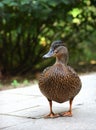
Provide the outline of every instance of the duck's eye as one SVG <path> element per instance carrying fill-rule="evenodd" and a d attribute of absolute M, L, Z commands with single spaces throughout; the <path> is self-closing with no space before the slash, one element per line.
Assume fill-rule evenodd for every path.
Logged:
<path fill-rule="evenodd" d="M 58 44 L 54 46 L 54 51 L 57 47 L 61 46 L 59 45 Z"/>

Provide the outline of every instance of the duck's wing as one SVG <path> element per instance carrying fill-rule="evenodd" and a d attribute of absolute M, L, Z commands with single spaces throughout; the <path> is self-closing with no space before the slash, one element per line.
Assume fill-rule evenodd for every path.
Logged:
<path fill-rule="evenodd" d="M 69 66 L 67 67 L 68 69 L 68 71 L 72 73 L 77 75 L 76 71 L 71 67 Z"/>
<path fill-rule="evenodd" d="M 69 80 L 70 78 L 69 83 L 72 83 L 73 86 L 82 86 L 81 80 L 80 79 L 78 75 L 72 67 L 68 66 L 69 76 L 70 77 Z"/>

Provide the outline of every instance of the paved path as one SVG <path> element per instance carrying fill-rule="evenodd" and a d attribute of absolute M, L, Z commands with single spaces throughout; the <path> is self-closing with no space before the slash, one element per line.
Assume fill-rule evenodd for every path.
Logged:
<path fill-rule="evenodd" d="M 42 116 L 48 114 L 49 112 L 49 107 L 48 103 L 46 99 L 40 92 L 37 84 L 29 87 L 23 88 L 14 89 L 10 90 L 2 91 L 0 93 L 0 130 L 96 130 L 96 73 L 92 73 L 94 74 L 85 75 L 81 76 L 82 84 L 83 84 L 81 92 L 78 94 L 73 103 L 73 117 L 62 117 L 51 119 L 46 119 L 42 118 Z M 61 104 L 54 102 L 53 104 L 53 108 L 54 112 L 62 112 L 68 110 L 68 106 L 69 106 L 68 102 Z M 34 117 L 36 118 L 38 119 L 34 119 Z M 30 117 L 32 118 L 27 118 Z M 39 119 L 40 116 L 41 118 Z"/>

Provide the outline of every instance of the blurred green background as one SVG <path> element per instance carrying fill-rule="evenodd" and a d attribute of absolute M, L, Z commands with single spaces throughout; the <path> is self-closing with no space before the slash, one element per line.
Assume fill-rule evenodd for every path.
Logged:
<path fill-rule="evenodd" d="M 30 74 L 34 76 L 37 73 L 43 70 L 45 67 L 50 65 L 54 63 L 54 59 L 49 59 L 45 60 L 41 58 L 48 50 L 52 42 L 59 39 L 63 40 L 68 48 L 69 52 L 69 64 L 73 67 L 79 72 L 93 70 L 92 67 L 96 66 L 96 0 L 0 0 L 0 76 L 7 75 L 23 75 Z M 91 68 L 89 67 L 92 66 Z"/>

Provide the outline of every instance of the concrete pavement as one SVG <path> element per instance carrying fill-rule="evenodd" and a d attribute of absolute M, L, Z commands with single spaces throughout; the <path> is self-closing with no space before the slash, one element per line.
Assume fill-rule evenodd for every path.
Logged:
<path fill-rule="evenodd" d="M 2 91 L 0 93 L 0 130 L 60 130 L 58 129 L 65 130 L 96 130 L 96 73 L 91 73 L 93 74 L 84 75 L 80 76 L 80 77 L 82 81 L 82 89 L 79 94 L 78 94 L 74 100 L 73 105 L 73 117 L 62 117 L 51 119 L 45 119 L 41 117 L 49 113 L 49 106 L 48 102 L 44 96 L 41 93 L 38 88 L 38 84 L 33 85 L 29 87 L 15 89 Z M 69 107 L 69 103 L 68 102 L 60 104 L 55 102 L 53 102 L 53 111 L 57 113 L 66 111 Z"/>

